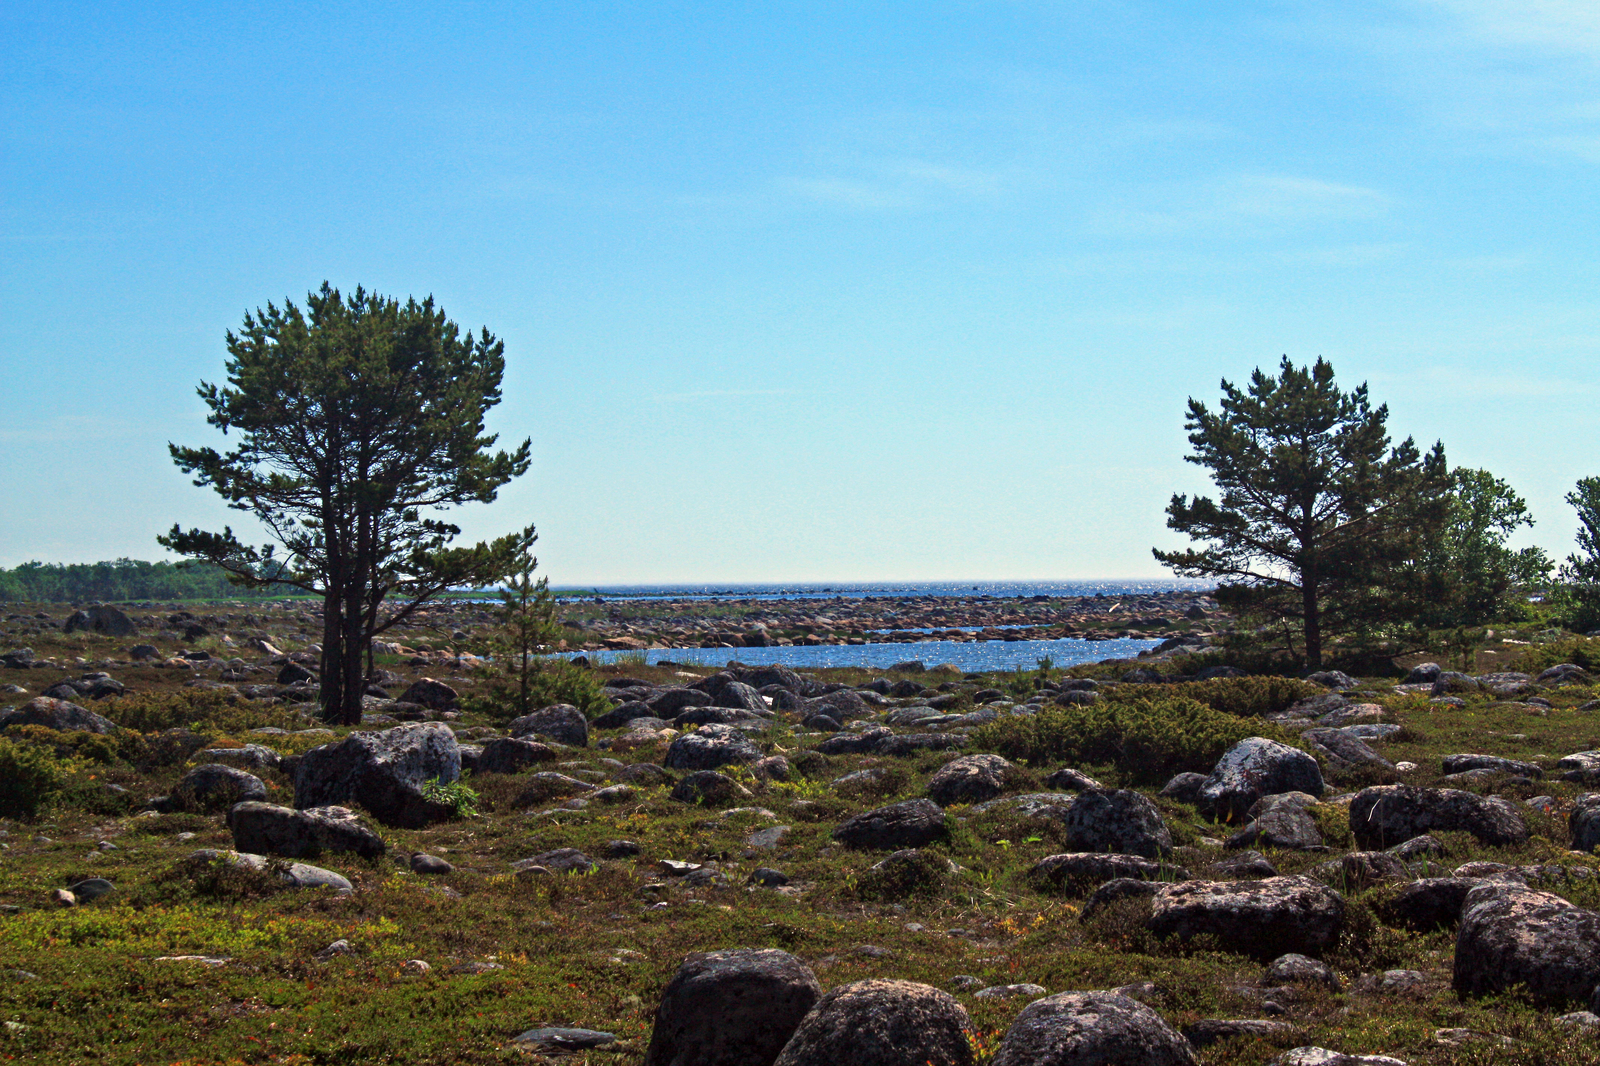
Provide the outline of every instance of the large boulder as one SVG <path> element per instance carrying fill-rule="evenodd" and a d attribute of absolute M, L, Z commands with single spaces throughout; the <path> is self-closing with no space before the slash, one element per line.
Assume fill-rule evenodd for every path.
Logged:
<path fill-rule="evenodd" d="M 942 807 L 960 804 L 972 804 L 995 798 L 1004 792 L 1008 780 L 1014 773 L 1012 765 L 1003 757 L 993 754 L 973 754 L 959 757 L 946 764 L 933 774 L 929 781 L 927 791 L 929 798 Z"/>
<path fill-rule="evenodd" d="M 690 688 L 669 688 L 648 699 L 645 703 L 651 716 L 671 720 L 683 711 L 693 707 L 704 707 L 713 705 L 713 698 L 711 694 L 702 690 Z"/>
<path fill-rule="evenodd" d="M 1444 756 L 1442 760 L 1442 770 L 1444 774 L 1449 775 L 1481 770 L 1538 778 L 1543 777 L 1543 770 L 1535 763 L 1482 754 L 1463 753 Z"/>
<path fill-rule="evenodd" d="M 694 771 L 678 781 L 669 794 L 669 798 L 679 802 L 709 806 L 721 806 L 751 797 L 751 792 L 729 776 L 715 771 Z"/>
<path fill-rule="evenodd" d="M 237 748 L 206 748 L 196 753 L 194 757 L 197 761 L 226 765 L 251 771 L 278 769 L 283 757 L 273 749 L 257 744 L 247 744 Z"/>
<path fill-rule="evenodd" d="M 1241 741 L 1222 756 L 1198 792 L 1198 805 L 1215 816 L 1242 819 L 1254 803 L 1264 796 L 1297 791 L 1320 797 L 1325 786 L 1317 761 L 1305 752 L 1266 738 L 1252 737 Z"/>
<path fill-rule="evenodd" d="M 1467 894 L 1458 928 L 1452 986 L 1462 995 L 1496 994 L 1520 986 L 1525 993 L 1544 1003 L 1586 1002 L 1600 983 L 1600 913 L 1580 908 L 1559 896 L 1534 890 L 1513 880 L 1484 881 Z"/>
<path fill-rule="evenodd" d="M 1577 798 L 1574 808 L 1569 816 L 1569 830 L 1571 834 L 1571 846 L 1574 851 L 1593 852 L 1600 843 L 1600 794 L 1588 793 Z"/>
<path fill-rule="evenodd" d="M 722 687 L 721 691 L 714 697 L 714 706 L 737 709 L 764 714 L 770 712 L 767 704 L 757 689 L 743 682 L 732 681 Z"/>
<path fill-rule="evenodd" d="M 589 738 L 589 728 L 587 719 L 577 707 L 566 704 L 556 704 L 536 711 L 513 720 L 508 727 L 508 733 L 517 738 L 535 735 L 574 747 L 587 747 Z"/>
<path fill-rule="evenodd" d="M 1076 850 L 1087 852 L 1105 851 L 1154 858 L 1169 856 L 1172 851 L 1172 838 L 1155 804 L 1137 791 L 1126 789 L 1085 789 L 1071 802 L 1062 821 L 1066 831 L 1067 843 Z"/>
<path fill-rule="evenodd" d="M 866 850 L 895 850 L 924 847 L 946 836 L 945 814 L 939 807 L 926 798 L 898 803 L 852 816 L 833 830 L 833 838 L 848 847 Z"/>
<path fill-rule="evenodd" d="M 130 618 L 117 608 L 103 605 L 97 605 L 73 613 L 63 625 L 63 632 L 69 634 L 81 631 L 88 631 L 107 636 L 121 637 L 137 635 L 137 628 Z"/>
<path fill-rule="evenodd" d="M 1268 959 L 1290 952 L 1315 956 L 1333 947 L 1344 924 L 1345 906 L 1342 895 L 1311 877 L 1293 876 L 1236 882 L 1189 881 L 1160 887 L 1153 897 L 1149 928 L 1160 937 L 1175 936 L 1185 941 L 1201 934 L 1215 937 L 1222 950 Z"/>
<path fill-rule="evenodd" d="M 737 949 L 691 954 L 668 983 L 657 1009 L 650 1043 L 643 1066 L 770 1066 L 821 995 L 821 988 L 811 970 L 795 956 L 775 949 Z"/>
<path fill-rule="evenodd" d="M 356 732 L 339 741 L 315 748 L 303 754 L 294 772 L 294 807 L 301 809 L 354 803 L 366 809 L 384 825 L 415 829 L 453 816 L 454 808 L 428 800 L 422 790 L 429 781 L 451 784 L 460 778 L 460 751 L 453 732 L 443 724 L 413 723 L 375 732 Z"/>
<path fill-rule="evenodd" d="M 686 771 L 713 770 L 726 765 L 754 763 L 761 758 L 761 752 L 744 733 L 734 726 L 723 724 L 708 724 L 676 738 L 669 746 L 663 761 L 666 768 Z"/>
<path fill-rule="evenodd" d="M 1484 882 L 1480 878 L 1443 877 L 1412 880 L 1395 887 L 1393 894 L 1379 900 L 1377 910 L 1388 923 L 1421 932 L 1457 926 L 1468 893 Z"/>
<path fill-rule="evenodd" d="M 1191 876 L 1187 869 L 1155 861 L 1139 855 L 1098 853 L 1066 853 L 1048 856 L 1036 863 L 1028 872 L 1028 879 L 1038 887 L 1071 891 L 1080 890 L 1116 879 L 1125 878 L 1148 881 L 1165 880 L 1187 880 Z"/>
<path fill-rule="evenodd" d="M 204 764 L 191 770 L 179 781 L 172 794 L 172 803 L 180 809 L 195 811 L 210 811 L 223 809 L 245 801 L 264 801 L 268 795 L 265 783 L 259 778 L 243 770 L 219 764 Z"/>
<path fill-rule="evenodd" d="M 1242 829 L 1228 838 L 1225 846 L 1230 849 L 1259 848 L 1274 848 L 1288 850 L 1327 850 L 1314 818 L 1302 806 L 1283 804 L 1268 809 Z"/>
<path fill-rule="evenodd" d="M 485 742 L 476 763 L 475 772 L 507 774 L 520 772 L 531 766 L 554 761 L 556 757 L 555 751 L 545 744 L 521 738 L 497 738 Z"/>
<path fill-rule="evenodd" d="M 241 852 L 274 855 L 291 858 L 316 858 L 325 853 L 353 853 L 365 858 L 380 857 L 387 849 L 381 837 L 362 823 L 356 813 L 345 807 L 329 806 L 300 811 L 260 801 L 247 801 L 235 804 L 228 812 L 227 823 L 233 837 L 235 849 Z"/>
<path fill-rule="evenodd" d="M 434 711 L 448 710 L 456 706 L 458 701 L 458 694 L 454 688 L 440 681 L 427 677 L 423 677 L 414 682 L 402 693 L 397 702 L 416 704 Z"/>
<path fill-rule="evenodd" d="M 1363 770 L 1391 776 L 1397 772 L 1393 763 L 1371 748 L 1365 741 L 1342 730 L 1321 728 L 1304 731 L 1300 738 L 1321 761 L 1332 769 L 1343 771 Z"/>
<path fill-rule="evenodd" d="M 18 726 L 31 725 L 40 726 L 59 731 L 84 731 L 100 734 L 108 734 L 118 728 L 115 724 L 89 710 L 69 701 L 41 696 L 30 700 L 18 707 L 0 714 L 0 730 Z"/>
<path fill-rule="evenodd" d="M 1024 1008 L 1006 1032 L 992 1066 L 1111 1066 L 1124 1063 L 1142 1066 L 1196 1066 L 1197 1061 L 1188 1040 L 1145 1004 L 1115 991 L 1064 992 L 1033 1001 Z"/>
<path fill-rule="evenodd" d="M 902 980 L 871 979 L 838 986 L 824 996 L 804 1019 L 775 1061 L 775 1066 L 959 1066 L 969 1066 L 974 1060 L 967 1033 L 972 1027 L 966 1011 L 952 996 L 930 986 Z"/>
<path fill-rule="evenodd" d="M 185 867 L 194 872 L 219 863 L 260 874 L 273 875 L 286 886 L 294 888 L 310 888 L 327 887 L 342 895 L 353 893 L 353 884 L 341 874 L 319 867 L 297 862 L 283 863 L 274 861 L 271 857 L 258 854 L 212 849 L 201 849 L 191 854 L 185 861 Z"/>
<path fill-rule="evenodd" d="M 1501 797 L 1486 797 L 1459 790 L 1428 788 L 1406 785 L 1387 785 L 1367 788 L 1358 793 L 1350 803 L 1349 819 L 1353 835 L 1361 848 L 1367 850 L 1387 848 L 1418 836 L 1437 831 L 1467 831 L 1491 846 L 1520 845 L 1528 840 L 1528 828 L 1521 815 L 1511 803 Z"/>

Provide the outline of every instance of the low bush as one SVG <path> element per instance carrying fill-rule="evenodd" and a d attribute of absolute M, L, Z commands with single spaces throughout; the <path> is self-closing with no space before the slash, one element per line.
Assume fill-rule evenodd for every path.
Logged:
<path fill-rule="evenodd" d="M 457 818 L 473 818 L 479 813 L 479 793 L 462 781 L 446 783 L 436 777 L 425 782 L 422 789 L 422 796 L 428 801 L 453 808 Z"/>
<path fill-rule="evenodd" d="M 212 734 L 242 734 L 255 727 L 276 726 L 293 730 L 306 727 L 305 721 L 295 712 L 282 705 L 250 701 L 235 693 L 208 689 L 187 689 L 177 692 L 148 692 L 109 700 L 95 709 L 117 725 L 144 733 L 156 732 L 181 727 Z"/>
<path fill-rule="evenodd" d="M 32 819 L 61 791 L 69 775 L 69 768 L 61 763 L 46 747 L 30 743 L 20 743 L 0 736 L 0 817 Z"/>
<path fill-rule="evenodd" d="M 1129 783 L 1159 784 L 1179 772 L 1208 772 L 1226 750 L 1247 737 L 1255 735 L 1289 741 L 1271 724 L 1248 721 L 1189 698 L 1162 693 L 1155 698 L 1050 708 L 1030 717 L 1007 718 L 983 725 L 973 732 L 973 749 L 992 751 L 1014 760 L 1027 760 L 1034 765 L 1063 762 L 1078 765 L 1113 765 Z"/>
<path fill-rule="evenodd" d="M 1117 686 L 1106 691 L 1104 698 L 1114 702 L 1137 701 L 1182 697 L 1201 703 L 1214 710 L 1241 717 L 1261 717 L 1281 712 L 1299 700 L 1325 692 L 1324 688 L 1308 681 L 1283 676 L 1247 676 L 1234 678 L 1217 678 L 1172 685 Z"/>
<path fill-rule="evenodd" d="M 1600 640 L 1582 637 L 1572 637 L 1543 644 L 1532 645 L 1520 654 L 1508 668 L 1535 675 L 1552 666 L 1565 663 L 1572 663 L 1592 672 L 1600 669 Z"/>
<path fill-rule="evenodd" d="M 577 708 L 591 721 L 614 708 L 614 704 L 607 696 L 603 686 L 592 671 L 573 665 L 565 659 L 549 659 L 540 663 L 537 669 L 530 670 L 527 707 L 531 710 L 557 704 L 568 704 Z M 525 712 L 518 709 L 518 679 L 497 676 L 486 694 L 465 699 L 462 705 L 469 711 L 508 721 Z"/>

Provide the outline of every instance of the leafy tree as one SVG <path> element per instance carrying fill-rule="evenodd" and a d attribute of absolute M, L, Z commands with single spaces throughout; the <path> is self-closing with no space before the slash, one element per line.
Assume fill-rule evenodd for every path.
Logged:
<path fill-rule="evenodd" d="M 1457 467 L 1452 473 L 1448 506 L 1434 542 L 1428 546 L 1421 560 L 1427 592 L 1417 609 L 1417 621 L 1429 626 L 1476 626 L 1514 611 L 1517 605 L 1509 597 L 1513 591 L 1545 583 L 1553 564 L 1542 548 L 1532 547 L 1516 551 L 1505 546 L 1509 536 L 1521 527 L 1534 525 L 1525 502 L 1507 483 L 1486 470 Z"/>
<path fill-rule="evenodd" d="M 1387 406 L 1371 407 L 1365 383 L 1347 394 L 1336 387 L 1332 365 L 1320 358 L 1312 367 L 1295 367 L 1285 355 L 1276 376 L 1256 369 L 1246 391 L 1223 380 L 1221 405 L 1216 413 L 1191 397 L 1186 423 L 1193 452 L 1186 460 L 1208 468 L 1220 497 L 1173 495 L 1167 509 L 1169 527 L 1204 543 L 1202 547 L 1153 555 L 1183 576 L 1222 579 L 1224 592 L 1302 637 L 1306 665 L 1320 669 L 1326 641 L 1332 636 L 1371 628 L 1390 616 L 1408 589 L 1408 569 L 1442 519 L 1448 476 L 1442 444 L 1423 456 L 1410 438 L 1392 448 L 1386 430 Z"/>
<path fill-rule="evenodd" d="M 558 630 L 555 599 L 549 591 L 547 578 L 532 579 L 538 561 L 530 554 L 524 553 L 498 592 L 501 602 L 498 614 L 501 630 L 496 645 L 505 671 L 516 685 L 510 694 L 510 703 L 518 716 L 533 711 L 534 682 L 541 662 L 540 657 L 555 640 Z"/>
<path fill-rule="evenodd" d="M 494 501 L 498 489 L 529 468 L 529 441 L 513 452 L 491 451 L 498 438 L 484 433 L 485 413 L 500 402 L 504 344 L 486 331 L 463 334 L 430 299 L 400 301 L 358 289 L 347 299 L 327 284 L 308 296 L 305 312 L 290 302 L 245 316 L 241 332 L 227 334 L 226 387 L 202 383 L 197 392 L 212 411 L 207 421 L 225 433 L 238 432 L 240 444 L 230 452 L 168 445 L 175 464 L 263 525 L 273 542 L 258 549 L 240 542 L 229 527 L 220 533 L 175 527 L 158 542 L 178 553 L 213 563 L 244 587 L 289 586 L 320 596 L 324 603 L 320 681 L 322 713 L 330 723 L 359 723 L 364 687 L 362 660 L 375 636 L 411 615 L 418 606 L 450 587 L 487 584 L 505 572 L 533 540 L 533 527 L 470 547 L 450 546 L 460 529 L 428 514 L 446 506 Z M 397 610 L 379 613 L 390 594 L 401 600 Z"/>
<path fill-rule="evenodd" d="M 1567 626 L 1582 633 L 1600 627 L 1600 477 L 1591 477 L 1578 480 L 1574 490 L 1564 498 L 1577 512 L 1580 525 L 1576 538 L 1580 552 L 1569 556 L 1558 573 L 1563 585 L 1557 590 L 1557 605 Z"/>

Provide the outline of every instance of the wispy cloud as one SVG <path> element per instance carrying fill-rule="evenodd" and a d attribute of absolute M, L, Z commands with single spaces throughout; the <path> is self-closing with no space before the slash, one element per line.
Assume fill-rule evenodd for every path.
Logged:
<path fill-rule="evenodd" d="M 1600 7 L 1591 0 L 1424 0 L 1431 6 L 1458 17 L 1464 25 L 1488 42 L 1498 45 L 1519 45 L 1570 53 L 1584 53 L 1600 59 Z"/>
<path fill-rule="evenodd" d="M 913 159 L 901 158 L 839 161 L 824 169 L 835 170 L 835 174 L 779 178 L 777 187 L 787 195 L 822 204 L 862 211 L 889 210 L 926 210 L 975 199 L 995 198 L 1004 192 L 1008 182 L 1000 171 Z"/>
<path fill-rule="evenodd" d="M 1370 218 L 1383 214 L 1390 198 L 1376 189 L 1293 175 L 1246 174 L 1191 189 L 1150 190 L 1147 195 L 1154 205 L 1136 205 L 1100 211 L 1091 222 L 1092 228 L 1107 233 L 1126 236 L 1157 236 L 1213 228 L 1280 228 L 1319 221 Z"/>
<path fill-rule="evenodd" d="M 658 402 L 673 402 L 728 398 L 746 398 L 794 395 L 797 390 L 783 389 L 710 389 L 684 392 L 655 394 L 652 399 Z"/>

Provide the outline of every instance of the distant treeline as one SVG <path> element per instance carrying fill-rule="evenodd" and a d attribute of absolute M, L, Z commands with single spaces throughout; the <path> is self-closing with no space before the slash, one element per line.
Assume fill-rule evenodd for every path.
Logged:
<path fill-rule="evenodd" d="M 212 565 L 138 561 L 124 558 L 113 561 L 81 564 L 49 564 L 33 561 L 8 570 L 0 569 L 0 601 L 43 602 L 112 602 L 138 600 L 202 600 L 258 598 L 264 595 L 229 584 L 222 570 Z"/>

